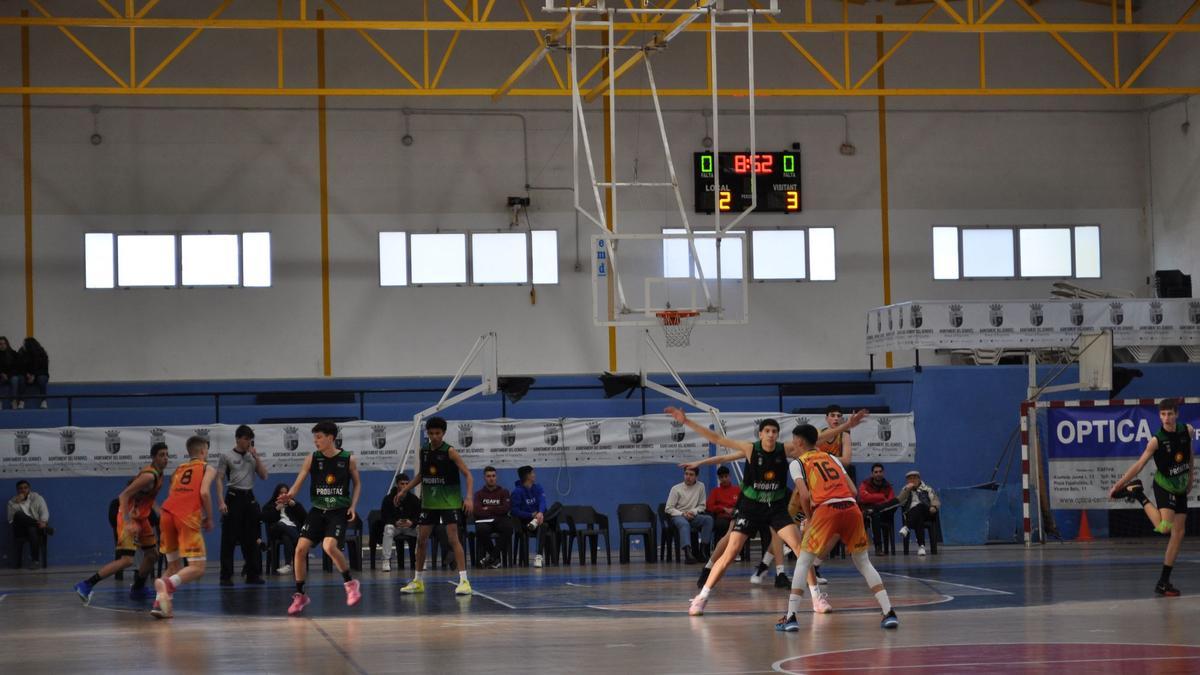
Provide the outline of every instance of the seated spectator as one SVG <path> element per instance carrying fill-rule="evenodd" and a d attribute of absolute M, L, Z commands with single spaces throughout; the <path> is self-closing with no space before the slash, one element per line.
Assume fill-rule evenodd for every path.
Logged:
<path fill-rule="evenodd" d="M 8 401 L 13 409 L 18 407 L 18 395 L 23 374 L 17 351 L 12 349 L 7 337 L 0 336 L 0 410 Z"/>
<path fill-rule="evenodd" d="M 21 383 L 21 397 L 17 404 L 17 408 L 25 408 L 29 393 L 40 394 L 38 406 L 45 409 L 47 405 L 45 397 L 49 374 L 47 352 L 34 337 L 26 337 L 21 348 L 18 353 L 18 358 L 22 369 L 23 379 Z"/>
<path fill-rule="evenodd" d="M 940 508 L 940 501 L 932 487 L 924 483 L 919 472 L 914 469 L 906 474 L 906 484 L 897 499 L 902 509 L 905 524 L 899 531 L 902 536 L 907 537 L 910 530 L 915 532 L 918 545 L 917 555 L 922 556 L 926 555 L 924 544 L 924 526 L 927 520 L 938 512 Z"/>
<path fill-rule="evenodd" d="M 268 535 L 278 537 L 284 546 L 285 554 L 284 561 L 290 561 L 294 559 L 296 545 L 299 537 L 299 530 L 308 517 L 305 507 L 293 498 L 282 504 L 277 501 L 280 496 L 288 492 L 289 486 L 285 483 L 279 483 L 274 490 L 272 497 L 261 513 L 261 519 L 268 527 Z M 286 563 L 275 571 L 284 575 L 293 573 L 293 565 Z"/>
<path fill-rule="evenodd" d="M 533 563 L 533 567 L 542 567 L 544 563 L 542 548 L 543 531 L 545 526 L 547 506 L 543 489 L 536 481 L 536 474 L 533 467 L 526 465 L 518 469 L 518 479 L 511 494 L 511 514 L 518 520 L 520 525 L 526 528 L 537 541 L 537 553 Z"/>
<path fill-rule="evenodd" d="M 31 552 L 30 569 L 37 569 L 41 567 L 39 544 L 39 535 L 41 530 L 48 530 L 46 534 L 51 534 L 53 530 L 48 528 L 49 511 L 45 500 L 38 494 L 32 491 L 30 483 L 26 480 L 19 480 L 16 485 L 16 493 L 7 503 L 7 519 L 11 526 L 13 539 L 23 538 L 28 541 Z M 15 566 L 20 567 L 20 558 L 14 560 Z"/>
<path fill-rule="evenodd" d="M 732 520 L 733 515 L 740 492 L 739 487 L 732 484 L 729 467 L 722 466 L 717 470 L 718 486 L 709 492 L 706 502 L 706 510 L 714 519 L 714 541 L 718 541 L 723 538 Z"/>
<path fill-rule="evenodd" d="M 894 518 L 892 512 L 899 507 L 892 485 L 886 479 L 883 465 L 879 463 L 872 464 L 871 475 L 859 485 L 858 500 L 863 513 L 870 522 L 876 555 L 882 555 L 882 524 Z"/>
<path fill-rule="evenodd" d="M 680 541 L 683 547 L 684 559 L 685 563 L 692 564 L 708 558 L 707 550 L 693 551 L 691 543 L 692 526 L 696 524 L 701 530 L 699 544 L 702 549 L 708 548 L 712 540 L 713 517 L 705 512 L 705 486 L 697 480 L 698 468 L 684 468 L 684 481 L 672 487 L 666 502 L 665 509 L 679 533 Z"/>
<path fill-rule="evenodd" d="M 396 538 L 401 537 L 417 538 L 416 523 L 421 510 L 421 501 L 419 496 L 410 491 L 406 493 L 399 506 L 394 505 L 395 494 L 408 486 L 411 477 L 406 473 L 399 473 L 391 489 L 384 498 L 380 508 L 383 533 L 381 541 L 382 571 L 391 572 L 391 560 Z"/>
<path fill-rule="evenodd" d="M 487 466 L 484 470 L 484 486 L 474 494 L 474 513 L 477 545 L 481 547 L 484 552 L 478 563 L 480 567 L 499 568 L 502 564 L 500 552 L 491 538 L 494 533 L 502 541 L 511 541 L 513 534 L 513 519 L 509 514 L 511 506 L 511 497 L 508 491 L 497 484 L 497 471 L 493 466 Z"/>

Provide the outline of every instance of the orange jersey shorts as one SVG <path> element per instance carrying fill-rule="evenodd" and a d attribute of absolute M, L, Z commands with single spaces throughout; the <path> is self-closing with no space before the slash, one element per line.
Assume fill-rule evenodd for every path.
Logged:
<path fill-rule="evenodd" d="M 202 560 L 206 558 L 206 549 L 201 530 L 202 516 L 198 511 L 186 516 L 180 516 L 164 509 L 161 514 L 160 524 L 161 538 L 160 552 L 167 555 L 178 553 L 179 557 Z"/>
<path fill-rule="evenodd" d="M 148 517 L 135 517 L 131 519 L 131 527 L 126 528 L 125 514 L 118 512 L 116 526 L 118 537 L 116 548 L 117 555 L 127 554 L 132 556 L 138 548 L 154 548 L 157 544 L 157 538 Z"/>
<path fill-rule="evenodd" d="M 828 553 L 839 538 L 845 545 L 848 553 L 852 554 L 867 550 L 868 540 L 864 525 L 863 516 L 857 505 L 851 502 L 834 502 L 820 505 L 816 509 L 807 527 L 802 544 L 803 550 L 818 556 Z"/>

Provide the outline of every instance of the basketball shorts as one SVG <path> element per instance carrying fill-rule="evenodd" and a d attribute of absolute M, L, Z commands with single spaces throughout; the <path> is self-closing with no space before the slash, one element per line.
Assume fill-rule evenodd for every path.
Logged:
<path fill-rule="evenodd" d="M 417 524 L 423 526 L 449 525 L 451 524 L 458 525 L 462 511 L 459 509 L 425 509 L 423 508 L 419 514 Z"/>
<path fill-rule="evenodd" d="M 734 532 L 749 535 L 759 532 L 765 527 L 778 531 L 794 523 L 788 512 L 786 499 L 771 503 L 756 502 L 740 498 L 733 514 L 731 528 Z"/>
<path fill-rule="evenodd" d="M 202 520 L 202 513 L 196 512 L 183 516 L 177 515 L 164 509 L 161 514 L 160 525 L 161 539 L 160 552 L 166 555 L 176 554 L 180 557 L 191 559 L 202 560 L 206 559 L 206 549 L 201 530 Z"/>
<path fill-rule="evenodd" d="M 1187 501 L 1188 503 L 1187 495 L 1174 493 L 1167 490 L 1162 487 L 1156 482 L 1153 483 L 1154 500 L 1156 507 L 1160 509 L 1171 509 L 1177 514 L 1186 514 L 1188 511 Z"/>
<path fill-rule="evenodd" d="M 314 507 L 309 511 L 305 522 L 300 531 L 300 536 L 309 540 L 316 544 L 320 544 L 324 538 L 335 538 L 339 549 L 344 544 L 347 522 L 348 508 L 325 510 Z"/>
<path fill-rule="evenodd" d="M 802 542 L 802 549 L 819 557 L 828 553 L 839 539 L 844 543 L 848 553 L 853 554 L 865 551 L 868 545 L 868 540 L 861 511 L 856 504 L 849 502 L 837 502 L 819 505 L 816 509 L 813 516 L 806 529 Z"/>
<path fill-rule="evenodd" d="M 148 517 L 132 518 L 132 527 L 127 529 L 123 513 L 117 513 L 116 529 L 118 537 L 115 553 L 119 556 L 133 556 L 138 548 L 154 548 L 157 544 L 157 537 Z"/>

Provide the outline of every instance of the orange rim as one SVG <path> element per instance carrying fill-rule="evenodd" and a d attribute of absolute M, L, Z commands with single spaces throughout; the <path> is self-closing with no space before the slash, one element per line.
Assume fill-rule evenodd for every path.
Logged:
<path fill-rule="evenodd" d="M 693 318 L 699 315 L 699 311 L 689 310 L 664 310 L 654 312 L 664 326 L 674 326 L 678 325 L 686 318 Z"/>

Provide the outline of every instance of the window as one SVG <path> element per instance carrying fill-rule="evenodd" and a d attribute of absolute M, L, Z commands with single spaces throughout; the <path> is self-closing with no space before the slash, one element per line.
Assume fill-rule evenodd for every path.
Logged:
<path fill-rule="evenodd" d="M 403 232 L 379 232 L 379 273 L 381 286 L 404 286 L 408 285 L 407 235 Z"/>
<path fill-rule="evenodd" d="M 532 232 L 533 284 L 557 284 L 559 280 L 558 271 L 558 263 L 557 230 L 537 230 Z"/>
<path fill-rule="evenodd" d="M 1100 278 L 1100 239 L 1099 226 L 1089 226 L 965 228 L 941 226 L 932 228 L 934 278 L 940 280 L 980 278 L 1002 279 L 1025 278 Z"/>
<path fill-rule="evenodd" d="M 498 233 L 475 233 L 471 234 L 472 258 L 472 281 L 477 284 L 520 284 L 527 283 L 529 278 L 527 239 L 524 232 L 500 232 Z"/>
<path fill-rule="evenodd" d="M 250 232 L 238 234 L 135 234 L 85 233 L 85 287 L 91 289 L 125 287 L 226 286 L 267 287 L 271 286 L 270 232 Z"/>
<path fill-rule="evenodd" d="M 698 257 L 694 259 L 689 241 L 686 237 L 663 239 L 664 278 L 699 278 L 701 270 L 705 279 L 713 279 L 717 277 L 717 243 L 713 231 L 694 231 L 696 253 Z M 738 279 L 744 277 L 743 262 L 743 243 L 744 231 L 731 231 L 721 238 L 720 273 L 721 279 Z M 686 234 L 686 229 L 664 229 L 662 233 L 680 235 Z"/>
<path fill-rule="evenodd" d="M 756 230 L 751 233 L 752 274 L 755 281 L 778 280 L 798 280 L 831 281 L 836 279 L 834 228 L 800 228 L 802 229 Z"/>
<path fill-rule="evenodd" d="M 437 233 L 435 234 L 411 234 L 409 243 L 411 267 L 411 283 L 416 284 L 467 284 L 467 239 L 465 234 L 457 233 Z"/>

